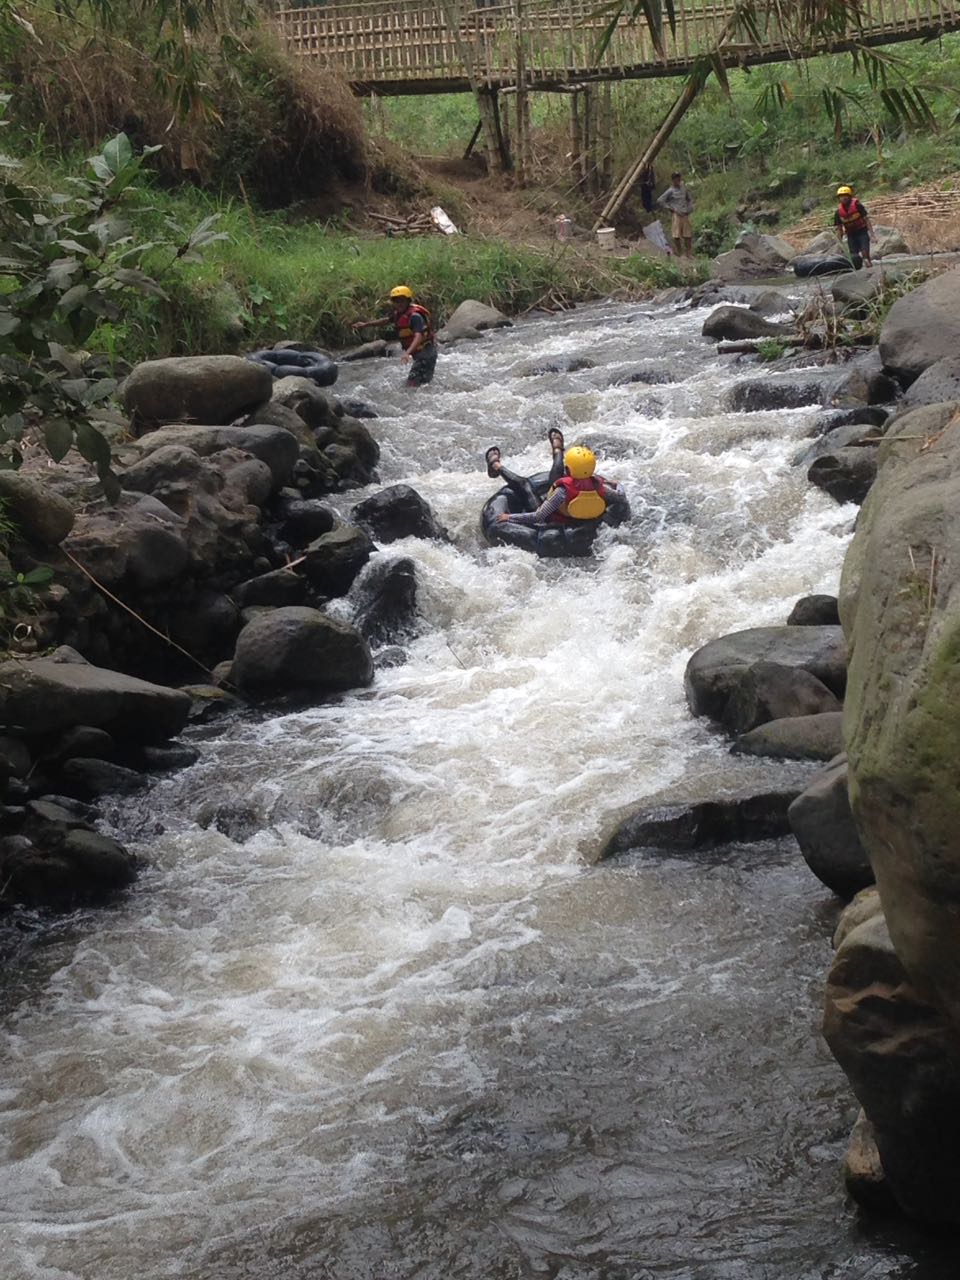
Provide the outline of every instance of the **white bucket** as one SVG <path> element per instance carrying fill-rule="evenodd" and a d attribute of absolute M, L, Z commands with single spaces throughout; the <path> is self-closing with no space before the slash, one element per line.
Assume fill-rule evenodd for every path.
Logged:
<path fill-rule="evenodd" d="M 605 252 L 613 252 L 616 248 L 616 230 L 612 227 L 605 227 L 597 229 L 596 233 L 598 246 Z"/>

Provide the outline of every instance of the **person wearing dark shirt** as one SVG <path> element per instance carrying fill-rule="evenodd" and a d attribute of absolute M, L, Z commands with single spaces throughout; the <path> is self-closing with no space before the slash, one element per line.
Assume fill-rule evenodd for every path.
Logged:
<path fill-rule="evenodd" d="M 394 312 L 388 317 L 354 322 L 351 327 L 354 331 L 369 327 L 392 328 L 394 338 L 399 340 L 403 349 L 402 360 L 412 362 L 405 384 L 410 387 L 419 387 L 433 380 L 438 355 L 431 314 L 428 310 L 413 301 L 413 292 L 407 285 L 399 285 L 392 289 L 389 296 Z"/>
<path fill-rule="evenodd" d="M 853 258 L 860 257 L 866 267 L 872 267 L 870 248 L 871 226 L 867 209 L 855 196 L 851 187 L 846 185 L 838 187 L 837 194 L 839 204 L 834 216 L 834 224 L 840 243 L 846 234 L 849 255 Z"/>

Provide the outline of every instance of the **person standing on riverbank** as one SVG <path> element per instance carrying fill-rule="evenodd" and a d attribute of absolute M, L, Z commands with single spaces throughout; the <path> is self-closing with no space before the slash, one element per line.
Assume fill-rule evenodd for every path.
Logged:
<path fill-rule="evenodd" d="M 350 327 L 355 331 L 370 327 L 392 328 L 394 338 L 399 340 L 403 349 L 402 360 L 412 362 L 406 381 L 407 387 L 419 387 L 432 381 L 436 366 L 438 354 L 431 315 L 428 310 L 413 301 L 413 291 L 406 285 L 398 285 L 392 289 L 389 296 L 393 309 L 391 316 L 371 320 L 354 322 Z"/>
<path fill-rule="evenodd" d="M 846 184 L 837 189 L 839 204 L 834 216 L 834 224 L 838 239 L 841 243 L 846 234 L 849 256 L 854 259 L 859 256 L 867 268 L 872 267 L 870 248 L 870 238 L 872 230 L 867 209 L 854 195 L 852 188 Z"/>
<path fill-rule="evenodd" d="M 671 238 L 673 242 L 674 251 L 677 256 L 693 257 L 693 234 L 691 216 L 695 207 L 693 199 L 683 182 L 682 173 L 674 172 L 671 176 L 671 184 L 657 200 L 657 205 L 671 212 L 672 216 Z"/>

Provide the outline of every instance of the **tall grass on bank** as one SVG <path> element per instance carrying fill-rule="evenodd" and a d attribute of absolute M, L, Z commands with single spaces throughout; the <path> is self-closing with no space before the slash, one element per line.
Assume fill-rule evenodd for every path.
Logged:
<path fill-rule="evenodd" d="M 514 315 L 538 304 L 552 306 L 609 296 L 637 297 L 666 286 L 689 282 L 697 269 L 642 255 L 619 259 L 561 244 L 547 251 L 465 236 L 406 239 L 369 238 L 314 223 L 291 224 L 235 203 L 224 206 L 219 226 L 230 238 L 211 249 L 200 263 L 150 264 L 169 297 L 136 299 L 120 323 L 101 326 L 88 345 L 131 360 L 181 353 L 236 351 L 269 345 L 284 338 L 315 342 L 320 346 L 341 347 L 357 342 L 351 322 L 384 313 L 386 292 L 395 284 L 407 282 L 441 322 L 465 298 L 476 298 Z M 212 202 L 197 192 L 153 192 L 137 215 L 148 233 L 151 222 L 171 216 L 185 227 L 211 211 Z"/>

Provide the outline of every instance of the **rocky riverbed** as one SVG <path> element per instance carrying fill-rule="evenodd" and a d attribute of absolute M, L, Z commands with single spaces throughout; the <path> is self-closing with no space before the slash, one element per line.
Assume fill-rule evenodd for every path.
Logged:
<path fill-rule="evenodd" d="M 916 465 L 932 501 L 949 478 L 951 408 L 911 404 L 950 369 L 915 370 L 916 324 L 948 328 L 955 290 L 935 281 L 896 305 L 879 351 L 836 369 L 802 353 L 773 367 L 715 358 L 701 335 L 704 303 L 781 319 L 769 290 L 708 291 L 651 307 L 591 309 L 451 346 L 433 387 L 409 398 L 389 361 L 343 365 L 335 394 L 225 357 L 141 365 L 126 387 L 133 432 L 115 445 L 124 496 L 110 509 L 81 470 L 25 471 L 3 489 L 27 538 L 12 551 L 17 570 L 50 563 L 57 574 L 27 639 L 49 654 L 4 666 L 5 890 L 23 939 L 51 939 L 32 988 L 21 947 L 11 966 L 12 1057 L 25 1077 L 6 1097 L 4 1139 L 16 1182 L 7 1217 L 17 1274 L 87 1275 L 99 1187 L 109 1184 L 116 1209 L 97 1272 L 238 1276 L 279 1264 L 298 1277 L 334 1262 L 337 1275 L 498 1275 L 613 1276 L 916 1275 L 939 1255 L 900 1236 L 855 1241 L 832 1177 L 851 1115 L 840 1077 L 818 1047 L 814 1004 L 822 987 L 834 900 L 880 882 L 849 909 L 830 987 L 828 1038 L 868 1111 L 847 1169 L 862 1200 L 942 1220 L 944 1199 L 902 1190 L 921 1171 L 949 1186 L 941 1121 L 951 1114 L 949 988 L 932 990 L 906 914 L 890 930 L 908 940 L 892 959 L 874 843 L 891 832 L 876 751 L 859 752 L 879 721 L 867 699 L 886 602 L 916 650 L 909 671 L 941 673 L 948 530 L 938 525 L 903 586 L 862 589 L 863 563 L 895 577 L 904 567 L 861 548 L 878 534 L 877 493 L 916 491 Z M 533 471 L 549 425 L 600 449 L 606 471 L 628 483 L 635 520 L 605 535 L 588 565 L 548 565 L 511 549 L 481 549 L 474 524 L 488 483 L 477 463 L 491 438 Z M 886 1074 L 871 1067 L 887 1030 L 860 995 L 885 982 L 895 1003 L 907 980 L 916 1028 L 941 1017 L 936 1042 Z M 899 1123 L 904 1069 L 924 1063 L 922 1143 Z M 936 763 L 909 747 L 923 778 L 898 783 L 899 806 L 925 802 Z M 113 900 L 51 933 L 29 911 Z M 24 1209 L 53 1177 L 77 1190 L 44 1198 L 44 1227 L 30 1228 Z M 856 506 L 867 498 L 837 609 L 836 585 Z M 15 1007 L 50 981 L 62 1014 Z M 109 1083 L 75 1074 L 76 1053 L 111 1063 Z M 56 1102 L 48 1123 L 33 1121 L 43 1076 Z M 90 1000 L 103 1011 L 99 1030 L 83 1031 Z M 782 1163 L 772 1133 L 791 1127 Z M 416 1227 L 445 1204 L 439 1230 Z M 904 677 L 894 658 L 884 690 Z"/>

